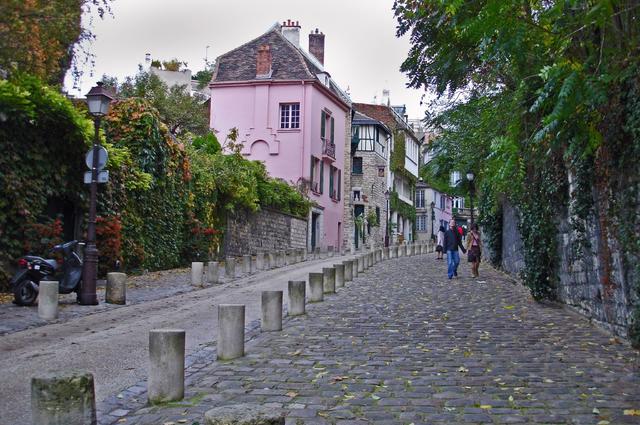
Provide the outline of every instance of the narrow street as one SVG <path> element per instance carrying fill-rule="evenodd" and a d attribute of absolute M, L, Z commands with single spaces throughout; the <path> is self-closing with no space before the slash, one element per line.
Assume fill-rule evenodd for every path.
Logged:
<path fill-rule="evenodd" d="M 187 330 L 187 354 L 195 352 L 216 339 L 217 315 L 216 304 L 239 303 L 246 305 L 246 324 L 260 318 L 260 291 L 265 290 L 284 290 L 286 299 L 287 280 L 306 280 L 309 272 L 316 272 L 348 257 L 334 257 L 323 260 L 310 261 L 245 277 L 226 284 L 124 307 L 120 307 L 51 324 L 0 336 L 0 380 L 3 384 L 0 388 L 0 425 L 30 424 L 30 378 L 46 371 L 73 370 L 85 370 L 94 373 L 96 385 L 96 397 L 99 401 L 146 378 L 148 337 L 149 330 L 157 328 L 181 328 Z M 37 307 L 19 309 L 21 314 L 37 316 Z"/>
<path fill-rule="evenodd" d="M 284 409 L 288 424 L 426 424 L 493 423 L 610 424 L 639 423 L 640 383 L 639 353 L 564 307 L 532 302 L 527 290 L 506 276 L 482 265 L 479 279 L 471 278 L 468 264 L 462 262 L 458 279 L 446 279 L 446 261 L 436 260 L 433 254 L 380 262 L 321 303 L 308 305 L 307 315 L 286 319 L 282 332 L 260 333 L 248 344 L 246 357 L 223 363 L 215 361 L 215 348 L 205 347 L 188 358 L 185 402 L 159 407 L 147 407 L 144 385 L 135 386 L 102 404 L 100 424 L 155 425 L 169 423 L 202 424 L 204 412 L 219 405 L 252 402 Z M 177 321 L 175 325 L 197 323 L 198 312 L 209 317 L 210 304 L 193 311 L 192 322 Z M 187 337 L 193 346 L 202 330 L 187 328 Z"/>

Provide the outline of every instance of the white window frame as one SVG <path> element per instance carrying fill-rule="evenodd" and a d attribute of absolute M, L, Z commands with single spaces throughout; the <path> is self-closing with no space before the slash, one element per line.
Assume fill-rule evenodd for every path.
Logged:
<path fill-rule="evenodd" d="M 299 129 L 300 127 L 300 103 L 293 102 L 295 103 L 281 103 L 280 105 L 279 128 L 284 130 Z"/>

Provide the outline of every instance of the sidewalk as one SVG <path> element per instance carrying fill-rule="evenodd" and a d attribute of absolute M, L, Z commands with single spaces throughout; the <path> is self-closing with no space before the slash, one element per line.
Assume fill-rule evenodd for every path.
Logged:
<path fill-rule="evenodd" d="M 328 258 L 304 262 L 243 277 L 226 283 L 197 290 L 185 286 L 188 292 L 120 307 L 116 306 L 101 306 L 103 310 L 73 305 L 69 307 L 81 309 L 84 314 L 17 332 L 8 333 L 0 337 L 0 394 L 0 424 L 16 425 L 31 423 L 29 404 L 30 390 L 30 378 L 50 371 L 83 370 L 93 373 L 96 384 L 96 398 L 98 402 L 147 378 L 148 361 L 148 335 L 150 330 L 160 328 L 176 328 L 188 329 L 186 349 L 188 355 L 207 349 L 216 340 L 218 304 L 245 303 L 247 324 L 260 318 L 260 293 L 264 290 L 285 290 L 285 301 L 288 280 L 305 280 L 309 272 L 315 272 L 347 258 L 338 256 Z M 37 315 L 35 307 L 22 310 Z M 185 274 L 177 274 L 176 279 L 186 279 Z M 165 278 L 171 280 L 171 272 Z"/>
<path fill-rule="evenodd" d="M 100 424 L 203 424 L 203 415 L 208 409 L 225 404 L 255 402 L 284 409 L 288 424 L 371 424 L 494 423 L 609 424 L 640 423 L 640 377 L 638 352 L 593 326 L 588 321 L 559 306 L 538 304 L 531 300 L 525 288 L 484 265 L 481 279 L 472 279 L 465 263 L 461 265 L 460 278 L 448 281 L 444 263 L 430 254 L 381 262 L 320 304 L 309 304 L 306 316 L 285 319 L 282 333 L 260 333 L 254 326 L 245 357 L 225 363 L 215 362 L 215 348 L 211 345 L 188 356 L 186 401 L 161 407 L 147 407 L 144 381 L 100 404 Z"/>

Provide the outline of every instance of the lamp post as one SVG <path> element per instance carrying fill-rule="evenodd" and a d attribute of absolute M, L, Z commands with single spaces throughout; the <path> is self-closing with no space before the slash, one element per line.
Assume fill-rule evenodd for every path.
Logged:
<path fill-rule="evenodd" d="M 101 118 L 107 114 L 112 97 L 99 81 L 96 86 L 92 88 L 86 96 L 88 108 L 90 113 L 94 118 L 94 126 L 95 132 L 92 155 L 90 191 L 90 203 L 86 245 L 84 255 L 82 284 L 78 296 L 78 302 L 82 305 L 97 305 L 98 301 L 96 293 L 97 266 L 98 264 L 98 251 L 96 245 L 96 215 L 99 151 L 100 144 L 99 137 L 99 131 Z"/>
<path fill-rule="evenodd" d="M 430 205 L 431 209 L 431 238 L 432 240 L 435 239 L 434 227 L 435 215 L 435 203 L 433 200 Z"/>
<path fill-rule="evenodd" d="M 469 182 L 470 205 L 470 215 L 471 225 L 475 224 L 474 223 L 474 215 L 473 200 L 475 192 L 474 177 L 475 177 L 473 172 L 469 171 L 466 175 L 467 179 Z"/>
<path fill-rule="evenodd" d="M 385 239 L 384 246 L 387 247 L 389 246 L 389 199 L 390 193 L 388 189 L 384 192 L 384 194 L 386 202 L 386 207 L 385 216 L 386 220 L 385 227 Z"/>

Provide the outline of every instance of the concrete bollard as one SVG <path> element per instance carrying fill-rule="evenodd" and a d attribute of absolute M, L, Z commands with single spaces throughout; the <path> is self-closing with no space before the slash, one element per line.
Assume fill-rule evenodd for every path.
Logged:
<path fill-rule="evenodd" d="M 227 405 L 214 408 L 205 412 L 204 419 L 204 425 L 285 425 L 285 416 L 281 409 L 258 404 L 247 403 L 243 404 Z"/>
<path fill-rule="evenodd" d="M 336 264 L 334 265 L 335 273 L 335 289 L 341 288 L 345 286 L 345 265 L 343 264 Z"/>
<path fill-rule="evenodd" d="M 262 291 L 261 296 L 261 308 L 262 312 L 261 329 L 263 331 L 282 331 L 282 317 L 283 291 Z"/>
<path fill-rule="evenodd" d="M 209 261 L 207 265 L 207 283 L 214 284 L 220 283 L 219 282 L 219 267 L 218 262 L 214 261 Z"/>
<path fill-rule="evenodd" d="M 61 373 L 53 373 L 31 378 L 31 401 L 32 425 L 97 425 L 97 419 L 95 401 L 94 379 L 92 374 L 84 372 L 65 372 Z"/>
<path fill-rule="evenodd" d="M 359 273 L 358 268 L 358 258 L 356 257 L 351 260 L 352 262 L 352 272 L 353 278 L 354 278 L 358 277 Z"/>
<path fill-rule="evenodd" d="M 324 293 L 335 293 L 336 271 L 332 266 L 328 268 L 323 268 L 323 289 Z"/>
<path fill-rule="evenodd" d="M 44 320 L 53 320 L 58 318 L 58 301 L 59 285 L 58 281 L 41 281 L 40 284 L 38 299 L 38 316 Z"/>
<path fill-rule="evenodd" d="M 266 266 L 267 269 L 272 269 L 277 267 L 277 261 L 276 253 L 274 252 L 268 252 L 265 266 Z"/>
<path fill-rule="evenodd" d="M 126 291 L 127 275 L 124 273 L 115 272 L 107 273 L 107 281 L 105 295 L 105 300 L 107 303 L 123 305 L 126 304 Z"/>
<path fill-rule="evenodd" d="M 242 256 L 242 272 L 245 274 L 249 274 L 251 271 L 251 255 L 246 255 L 246 254 Z"/>
<path fill-rule="evenodd" d="M 384 260 L 388 260 L 390 257 L 390 248 L 388 247 L 384 247 L 382 253 L 382 259 Z"/>
<path fill-rule="evenodd" d="M 235 267 L 236 274 L 236 278 L 239 278 L 243 276 L 244 272 L 245 264 L 244 266 L 244 261 L 242 257 L 237 257 L 236 262 L 236 269 Z"/>
<path fill-rule="evenodd" d="M 225 260 L 225 274 L 228 279 L 232 279 L 235 278 L 235 259 L 231 257 L 227 257 Z"/>
<path fill-rule="evenodd" d="M 364 257 L 363 255 L 359 255 L 357 258 L 357 270 L 358 274 L 363 273 L 364 271 Z"/>
<path fill-rule="evenodd" d="M 344 277 L 345 283 L 353 280 L 353 263 L 351 260 L 347 260 L 342 263 L 344 266 L 345 271 L 344 273 Z"/>
<path fill-rule="evenodd" d="M 257 271 L 260 271 L 265 270 L 265 257 L 264 252 L 260 252 L 256 253 L 256 267 Z"/>
<path fill-rule="evenodd" d="M 306 283 L 305 281 L 288 281 L 288 292 L 289 304 L 288 315 L 293 316 L 305 314 Z"/>
<path fill-rule="evenodd" d="M 280 249 L 277 253 L 277 267 L 281 267 L 285 266 L 285 252 L 281 250 Z"/>
<path fill-rule="evenodd" d="M 309 302 L 319 302 L 323 301 L 324 297 L 324 289 L 323 285 L 324 275 L 323 273 L 309 273 L 310 298 Z"/>
<path fill-rule="evenodd" d="M 255 274 L 257 271 L 257 259 L 252 257 L 250 259 L 250 274 Z"/>
<path fill-rule="evenodd" d="M 199 286 L 199 287 L 203 286 L 203 274 L 204 264 L 201 262 L 192 262 L 191 269 L 191 285 L 194 286 Z"/>
<path fill-rule="evenodd" d="M 244 356 L 244 338 L 245 316 L 245 306 L 237 304 L 222 304 L 218 306 L 218 313 L 217 358 L 220 360 L 229 360 Z"/>
<path fill-rule="evenodd" d="M 150 362 L 148 386 L 148 399 L 151 404 L 158 404 L 173 401 L 181 401 L 184 397 L 185 342 L 185 331 L 178 329 L 156 329 L 149 332 L 149 354 Z"/>

